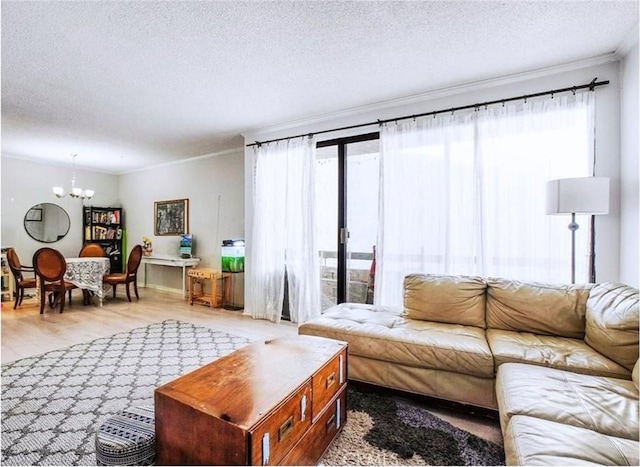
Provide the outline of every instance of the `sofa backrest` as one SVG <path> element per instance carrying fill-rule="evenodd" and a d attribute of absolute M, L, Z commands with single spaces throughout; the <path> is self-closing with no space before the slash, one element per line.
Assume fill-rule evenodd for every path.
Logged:
<path fill-rule="evenodd" d="M 454 276 L 419 274 L 412 274 L 405 277 L 404 282 L 404 317 L 412 319 L 473 326 L 486 328 L 485 317 L 485 297 L 486 283 L 483 278 L 472 276 Z"/>
<path fill-rule="evenodd" d="M 586 304 L 592 284 L 570 285 L 560 285 L 518 281 L 494 278 L 488 278 L 487 283 L 486 323 L 488 328 L 583 339 L 585 332 L 585 324 Z"/>
<path fill-rule="evenodd" d="M 610 283 L 597 284 L 592 290 L 587 302 L 585 342 L 599 352 L 631 371 L 639 356 L 639 293 L 637 289 L 625 285 Z"/>

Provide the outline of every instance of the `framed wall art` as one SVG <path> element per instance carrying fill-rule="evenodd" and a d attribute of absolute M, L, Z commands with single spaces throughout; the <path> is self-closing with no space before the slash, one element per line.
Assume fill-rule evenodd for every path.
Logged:
<path fill-rule="evenodd" d="M 178 236 L 189 232 L 189 199 L 177 199 L 179 200 L 158 201 L 154 203 L 155 207 L 154 212 L 155 225 L 154 231 L 156 236 Z"/>

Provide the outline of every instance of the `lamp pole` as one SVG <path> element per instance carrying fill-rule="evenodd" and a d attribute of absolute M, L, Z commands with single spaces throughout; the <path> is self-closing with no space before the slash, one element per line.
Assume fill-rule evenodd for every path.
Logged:
<path fill-rule="evenodd" d="M 571 232 L 571 283 L 575 285 L 575 236 L 576 232 L 579 228 L 579 224 L 575 223 L 575 213 L 571 213 L 571 221 L 568 226 L 568 228 Z"/>

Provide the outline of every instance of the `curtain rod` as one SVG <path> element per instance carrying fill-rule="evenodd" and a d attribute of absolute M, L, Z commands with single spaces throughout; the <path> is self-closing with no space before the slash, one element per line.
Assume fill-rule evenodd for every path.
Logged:
<path fill-rule="evenodd" d="M 548 95 L 552 95 L 571 91 L 575 94 L 576 90 L 589 89 L 589 91 L 594 91 L 595 87 L 609 84 L 609 80 L 598 82 L 596 76 L 590 83 L 569 87 L 513 97 L 456 107 L 416 114 L 365 123 L 325 130 L 269 140 L 263 141 L 258 141 L 245 145 L 248 147 L 261 145 L 284 140 L 316 135 L 326 133 L 346 130 L 364 127 L 374 125 L 381 125 L 385 123 L 414 118 L 435 115 L 448 112 L 454 112 L 462 110 L 475 109 L 482 107 L 519 100 L 525 100 L 532 98 Z"/>

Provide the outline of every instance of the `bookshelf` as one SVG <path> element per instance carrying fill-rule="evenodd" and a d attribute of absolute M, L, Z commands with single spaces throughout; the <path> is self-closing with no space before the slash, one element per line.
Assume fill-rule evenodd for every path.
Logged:
<path fill-rule="evenodd" d="M 14 280 L 10 271 L 7 259 L 7 257 L 4 247 L 1 254 L 1 262 L 0 266 L 1 272 L 1 301 L 13 301 L 13 296 Z"/>
<path fill-rule="evenodd" d="M 113 273 L 123 272 L 124 260 L 124 241 L 125 237 L 123 213 L 121 208 L 101 207 L 85 206 L 83 209 L 83 244 L 87 242 L 93 242 L 98 243 L 102 246 L 110 260 L 110 271 Z"/>

